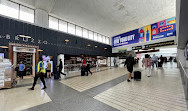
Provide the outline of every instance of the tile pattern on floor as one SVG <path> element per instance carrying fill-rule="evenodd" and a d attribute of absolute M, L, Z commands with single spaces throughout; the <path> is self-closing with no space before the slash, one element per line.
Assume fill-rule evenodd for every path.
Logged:
<path fill-rule="evenodd" d="M 47 103 L 51 101 L 51 100 L 47 94 L 44 90 L 41 90 L 41 87 L 38 85 L 36 85 L 36 89 L 33 91 L 29 90 L 28 88 L 32 87 L 31 86 L 16 88 L 6 90 L 1 90 L 0 93 L 0 111 L 18 111 L 26 109 L 39 105 Z"/>
<path fill-rule="evenodd" d="M 60 82 L 80 92 L 82 92 L 89 89 L 102 84 L 117 78 L 122 76 L 128 73 L 126 69 L 124 68 L 114 68 L 112 69 L 111 69 L 104 71 L 96 73 L 92 74 L 94 75 L 84 76 L 80 76 L 73 78 L 63 80 Z"/>
<path fill-rule="evenodd" d="M 181 79 L 179 74 L 179 70 L 176 68 L 165 68 L 165 70 L 163 69 L 153 69 L 152 71 L 152 75 L 150 78 L 146 77 L 145 72 L 144 70 L 142 73 L 142 80 L 140 81 L 133 81 L 129 82 L 125 81 L 115 86 L 96 96 L 94 98 L 102 102 L 119 110 L 124 111 L 187 111 L 187 107 L 184 95 L 184 91 L 182 86 Z"/>

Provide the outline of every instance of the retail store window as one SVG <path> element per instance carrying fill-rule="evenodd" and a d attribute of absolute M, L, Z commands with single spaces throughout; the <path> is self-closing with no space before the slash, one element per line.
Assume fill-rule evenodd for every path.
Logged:
<path fill-rule="evenodd" d="M 0 14 L 14 18 L 18 19 L 19 15 L 19 4 L 14 3 L 6 0 L 1 0 L 0 7 Z"/>
<path fill-rule="evenodd" d="M 67 22 L 60 20 L 59 21 L 59 29 L 60 31 L 67 32 L 67 27 L 68 29 L 67 25 Z"/>
<path fill-rule="evenodd" d="M 88 30 L 87 29 L 83 29 L 83 36 L 84 38 L 88 38 Z"/>
<path fill-rule="evenodd" d="M 20 16 L 19 16 L 21 21 L 22 20 L 29 22 L 34 23 L 34 10 L 23 6 L 20 6 Z"/>
<path fill-rule="evenodd" d="M 75 34 L 75 25 L 74 24 L 68 23 L 68 33 L 73 34 Z"/>
<path fill-rule="evenodd" d="M 94 34 L 94 40 L 97 41 L 98 40 L 98 36 L 97 35 L 99 34 L 95 33 Z"/>
<path fill-rule="evenodd" d="M 93 32 L 91 31 L 89 31 L 89 39 L 93 40 Z"/>
<path fill-rule="evenodd" d="M 49 28 L 55 29 L 58 30 L 58 19 L 53 17 L 49 16 Z"/>
<path fill-rule="evenodd" d="M 82 28 L 78 26 L 76 26 L 76 35 L 81 36 L 82 36 Z"/>

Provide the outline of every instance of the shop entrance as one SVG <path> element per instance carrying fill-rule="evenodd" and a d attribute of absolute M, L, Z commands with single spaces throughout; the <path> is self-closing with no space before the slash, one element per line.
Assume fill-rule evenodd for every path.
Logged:
<path fill-rule="evenodd" d="M 26 76 L 23 78 L 32 77 L 35 75 L 35 68 L 36 64 L 38 61 L 38 55 L 39 57 L 38 50 L 38 46 L 34 46 L 21 44 L 9 44 L 9 59 L 12 60 L 12 64 L 14 65 L 15 69 L 19 63 L 22 62 L 25 66 L 24 74 L 22 75 Z M 16 72 L 14 73 L 15 77 L 17 75 Z"/>

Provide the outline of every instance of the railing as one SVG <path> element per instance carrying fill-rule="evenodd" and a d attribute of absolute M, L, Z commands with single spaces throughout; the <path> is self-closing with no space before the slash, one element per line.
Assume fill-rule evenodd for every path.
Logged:
<path fill-rule="evenodd" d="M 185 69 L 180 61 L 179 60 L 179 64 L 180 68 L 179 66 L 181 74 L 182 82 L 185 88 L 185 92 L 184 90 L 185 94 L 185 99 L 188 100 L 188 75 L 186 71 L 185 70 Z"/>

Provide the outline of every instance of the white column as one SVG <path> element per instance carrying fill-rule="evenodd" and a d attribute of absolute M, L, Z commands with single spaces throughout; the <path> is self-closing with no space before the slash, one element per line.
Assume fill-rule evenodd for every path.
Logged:
<path fill-rule="evenodd" d="M 35 24 L 42 27 L 46 28 L 50 28 L 49 27 L 48 15 L 47 11 L 40 9 L 36 9 L 35 12 Z"/>
<path fill-rule="evenodd" d="M 186 67 L 186 57 L 185 53 L 186 55 L 185 49 L 177 49 L 177 63 L 180 59 L 181 64 L 182 62 L 183 67 Z"/>

